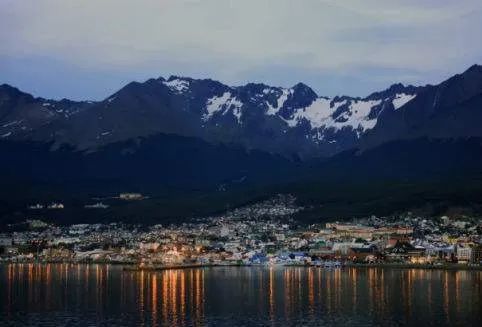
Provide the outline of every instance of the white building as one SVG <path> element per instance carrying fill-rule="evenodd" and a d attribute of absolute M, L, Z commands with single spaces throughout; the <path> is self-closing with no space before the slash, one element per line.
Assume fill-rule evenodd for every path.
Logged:
<path fill-rule="evenodd" d="M 459 262 L 470 262 L 472 255 L 472 249 L 470 246 L 461 244 L 457 246 L 457 250 L 456 252 L 457 258 Z"/>

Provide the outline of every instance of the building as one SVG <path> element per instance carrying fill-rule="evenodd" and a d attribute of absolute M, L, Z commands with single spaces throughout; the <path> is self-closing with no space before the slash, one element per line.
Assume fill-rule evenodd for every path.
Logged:
<path fill-rule="evenodd" d="M 51 209 L 64 209 L 64 205 L 61 203 L 55 203 L 55 202 L 51 204 L 46 208 Z"/>
<path fill-rule="evenodd" d="M 472 247 L 467 244 L 458 244 L 456 248 L 456 253 L 457 259 L 459 263 L 468 263 L 472 261 Z"/>
<path fill-rule="evenodd" d="M 120 199 L 129 201 L 134 200 L 139 200 L 143 199 L 143 195 L 139 193 L 121 193 L 119 196 Z"/>
<path fill-rule="evenodd" d="M 145 251 L 155 251 L 159 248 L 160 244 L 157 242 L 148 242 L 146 243 L 143 242 L 139 243 L 139 249 Z"/>
<path fill-rule="evenodd" d="M 472 262 L 476 264 L 481 264 L 482 262 L 482 246 L 480 243 L 472 248 Z"/>
<path fill-rule="evenodd" d="M 377 250 L 376 246 L 372 245 L 367 245 L 369 246 L 362 247 L 358 247 L 350 248 L 349 251 L 348 255 L 349 259 L 350 259 L 355 262 L 359 262 L 376 261 L 374 260 L 377 256 Z"/>
<path fill-rule="evenodd" d="M 6 234 L 0 234 L 0 246 L 4 247 L 8 247 L 12 246 L 12 237 L 10 235 Z"/>
<path fill-rule="evenodd" d="M 387 259 L 390 261 L 407 262 L 413 262 L 417 261 L 417 258 L 424 256 L 426 250 L 422 247 L 416 247 L 411 244 L 407 242 L 399 241 L 392 247 L 388 249 Z"/>

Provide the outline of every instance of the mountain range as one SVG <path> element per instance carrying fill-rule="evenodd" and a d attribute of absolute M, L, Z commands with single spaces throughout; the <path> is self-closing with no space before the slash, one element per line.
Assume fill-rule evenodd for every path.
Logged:
<path fill-rule="evenodd" d="M 425 195 L 434 194 L 434 186 L 450 182 L 459 186 L 437 199 L 443 202 L 458 199 L 460 205 L 478 202 L 461 194 L 468 194 L 460 186 L 471 184 L 473 194 L 479 194 L 479 183 L 473 183 L 481 171 L 482 105 L 482 66 L 475 65 L 437 85 L 411 86 L 396 84 L 362 98 L 346 96 L 326 97 L 318 95 L 307 85 L 299 83 L 288 89 L 253 83 L 233 87 L 208 79 L 196 79 L 174 76 L 130 83 L 101 102 L 64 100 L 58 101 L 35 97 L 9 85 L 0 85 L 0 150 L 4 158 L 0 164 L 0 173 L 2 180 L 0 215 L 9 219 L 23 215 L 27 203 L 39 200 L 69 199 L 73 204 L 95 196 L 105 196 L 131 190 L 147 192 L 152 195 L 148 213 L 154 217 L 182 216 L 219 210 L 227 204 L 235 205 L 280 191 L 296 193 L 304 204 L 315 208 L 313 215 L 322 215 L 328 197 L 340 205 L 350 198 L 353 204 L 349 215 L 356 215 L 361 203 L 367 205 L 364 192 L 351 192 L 357 188 L 380 196 L 370 208 L 376 214 L 387 195 L 384 191 L 402 181 L 414 184 L 397 190 L 396 204 L 380 211 L 386 213 L 412 206 L 414 190 Z M 331 210 L 329 215 L 346 214 L 341 210 Z M 133 204 L 132 217 L 139 217 L 135 208 L 138 204 Z M 386 185 L 371 192 L 372 185 Z M 341 180 L 346 186 L 340 191 Z M 420 189 L 422 183 L 431 186 Z M 167 214 L 160 212 L 168 206 Z"/>

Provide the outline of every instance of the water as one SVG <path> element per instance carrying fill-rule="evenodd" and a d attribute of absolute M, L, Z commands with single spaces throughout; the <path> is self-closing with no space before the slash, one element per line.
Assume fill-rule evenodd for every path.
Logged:
<path fill-rule="evenodd" d="M 200 325 L 233 326 L 287 326 L 298 325 L 311 326 L 336 325 L 345 326 L 438 325 L 478 325 L 482 319 L 482 272 L 469 271 L 409 270 L 376 268 L 364 269 L 347 268 L 336 270 L 325 270 L 317 268 L 293 267 L 264 268 L 260 267 L 234 267 L 176 270 L 156 272 L 143 272 L 123 271 L 121 266 L 100 265 L 46 264 L 0 264 L 0 325 L 83 326 L 110 325 L 125 326 L 129 325 L 144 326 L 160 325 L 167 326 L 196 326 Z"/>

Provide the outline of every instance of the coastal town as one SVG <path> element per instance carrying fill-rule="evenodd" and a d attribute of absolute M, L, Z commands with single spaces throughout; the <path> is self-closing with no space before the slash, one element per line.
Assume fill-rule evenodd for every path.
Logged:
<path fill-rule="evenodd" d="M 39 220 L 28 220 L 0 233 L 0 262 L 37 262 L 106 263 L 131 265 L 135 269 L 227 265 L 301 265 L 327 267 L 336 267 L 346 265 L 369 265 L 392 264 L 431 267 L 482 267 L 482 222 L 479 218 L 447 216 L 424 218 L 409 212 L 399 216 L 381 217 L 369 217 L 347 221 L 334 221 L 308 225 L 299 223 L 293 217 L 304 208 L 296 206 L 294 197 L 281 195 L 272 199 L 238 208 L 216 216 L 193 219 L 188 222 L 166 225 L 137 225 L 118 223 L 79 224 L 67 226 L 61 226 Z"/>

